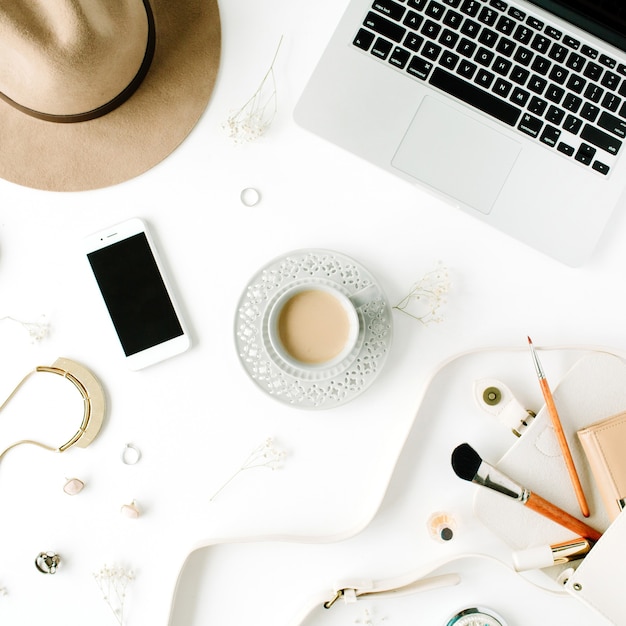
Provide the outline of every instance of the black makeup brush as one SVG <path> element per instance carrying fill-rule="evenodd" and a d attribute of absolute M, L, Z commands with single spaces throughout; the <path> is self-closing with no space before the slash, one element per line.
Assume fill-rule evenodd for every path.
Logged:
<path fill-rule="evenodd" d="M 453 469 L 460 478 L 489 488 L 510 497 L 549 519 L 565 527 L 580 536 L 596 542 L 601 537 L 601 533 L 524 487 L 520 485 L 498 470 L 484 461 L 476 451 L 467 443 L 463 443 L 453 451 L 451 459 Z"/>

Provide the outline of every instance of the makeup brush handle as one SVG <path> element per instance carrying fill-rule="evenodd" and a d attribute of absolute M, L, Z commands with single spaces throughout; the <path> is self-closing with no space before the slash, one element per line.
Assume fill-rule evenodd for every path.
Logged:
<path fill-rule="evenodd" d="M 525 505 L 543 516 L 559 524 L 584 538 L 595 542 L 601 537 L 601 533 L 571 515 L 553 504 L 534 493 L 531 493 L 527 500 Z"/>

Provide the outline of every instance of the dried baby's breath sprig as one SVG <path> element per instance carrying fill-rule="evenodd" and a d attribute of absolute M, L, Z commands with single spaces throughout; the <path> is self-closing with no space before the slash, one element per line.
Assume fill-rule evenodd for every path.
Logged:
<path fill-rule="evenodd" d="M 450 289 L 451 284 L 448 270 L 443 264 L 439 263 L 436 268 L 428 272 L 416 283 L 412 286 L 408 294 L 397 304 L 393 308 L 404 313 L 426 325 L 443 322 L 443 316 L 440 311 L 441 307 L 447 302 L 446 297 Z"/>
<path fill-rule="evenodd" d="M 360 624 L 364 626 L 377 626 L 388 619 L 385 617 L 379 618 L 374 615 L 374 611 L 367 608 L 364 611 L 364 617 L 355 619 L 355 624 Z"/>
<path fill-rule="evenodd" d="M 98 571 L 93 574 L 96 581 L 103 595 L 103 599 L 107 602 L 120 626 L 124 625 L 124 610 L 126 598 L 126 590 L 128 585 L 134 578 L 134 571 L 117 566 L 111 567 L 105 565 Z"/>
<path fill-rule="evenodd" d="M 249 455 L 241 466 L 213 495 L 210 499 L 212 502 L 222 490 L 237 476 L 245 470 L 263 467 L 273 470 L 280 469 L 283 465 L 286 453 L 275 446 L 272 438 L 268 438 Z"/>
<path fill-rule="evenodd" d="M 49 331 L 49 325 L 44 315 L 42 315 L 39 320 L 40 321 L 34 322 L 22 321 L 11 316 L 7 316 L 0 318 L 0 323 L 5 321 L 14 323 L 20 325 L 23 329 L 27 331 L 33 344 L 39 342 L 47 336 Z"/>
<path fill-rule="evenodd" d="M 0 597 L 6 596 L 8 593 L 8 591 L 6 587 L 0 586 Z"/>
<path fill-rule="evenodd" d="M 273 121 L 277 111 L 277 93 L 274 66 L 282 41 L 281 37 L 269 68 L 257 89 L 250 99 L 237 111 L 231 114 L 222 126 L 230 138 L 237 144 L 254 141 L 265 133 Z"/>

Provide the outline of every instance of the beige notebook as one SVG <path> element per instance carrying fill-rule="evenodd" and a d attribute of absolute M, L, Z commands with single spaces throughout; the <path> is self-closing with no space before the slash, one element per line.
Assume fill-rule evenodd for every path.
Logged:
<path fill-rule="evenodd" d="M 609 418 L 596 422 L 581 430 L 577 433 L 590 467 L 595 483 L 611 521 L 615 520 L 626 504 L 626 412 L 622 412 Z"/>

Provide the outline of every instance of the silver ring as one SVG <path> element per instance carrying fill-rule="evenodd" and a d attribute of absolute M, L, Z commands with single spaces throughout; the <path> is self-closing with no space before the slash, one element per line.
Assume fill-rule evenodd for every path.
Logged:
<path fill-rule="evenodd" d="M 121 459 L 124 464 L 129 465 L 134 465 L 140 461 L 141 457 L 141 452 L 138 447 L 131 443 L 127 443 L 124 448 L 121 454 Z"/>
<path fill-rule="evenodd" d="M 247 207 L 253 207 L 257 205 L 261 200 L 261 196 L 260 192 L 256 189 L 251 187 L 247 187 L 241 191 L 240 198 L 243 205 Z"/>
<path fill-rule="evenodd" d="M 61 562 L 61 559 L 59 555 L 53 552 L 40 552 L 35 561 L 35 565 L 40 572 L 46 574 L 55 574 Z"/>

